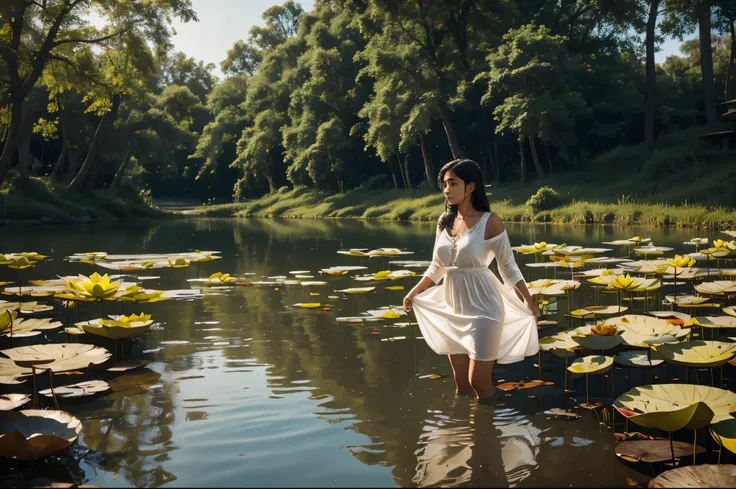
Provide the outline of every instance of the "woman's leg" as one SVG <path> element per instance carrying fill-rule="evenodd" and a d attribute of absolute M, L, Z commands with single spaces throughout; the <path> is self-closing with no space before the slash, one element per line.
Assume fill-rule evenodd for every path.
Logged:
<path fill-rule="evenodd" d="M 483 399 L 488 398 L 494 395 L 497 389 L 493 386 L 492 373 L 495 361 L 483 361 L 469 360 L 469 382 L 478 399 Z"/>
<path fill-rule="evenodd" d="M 470 360 L 468 355 L 464 354 L 457 354 L 455 355 L 448 355 L 449 360 L 453 370 L 454 378 L 456 385 L 456 392 L 463 395 L 470 395 L 475 394 L 469 380 L 469 368 Z"/>

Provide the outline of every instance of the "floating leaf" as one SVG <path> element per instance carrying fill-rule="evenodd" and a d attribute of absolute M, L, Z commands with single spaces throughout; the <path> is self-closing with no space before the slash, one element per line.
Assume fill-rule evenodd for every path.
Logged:
<path fill-rule="evenodd" d="M 677 441 L 673 441 L 671 448 L 669 440 L 632 440 L 624 441 L 618 444 L 615 449 L 616 455 L 628 461 L 636 462 L 653 463 L 667 461 L 672 459 L 672 447 L 676 458 L 683 458 L 693 454 L 693 445 L 689 443 Z M 699 446 L 695 448 L 696 453 L 705 453 L 705 448 Z"/>
<path fill-rule="evenodd" d="M 723 365 L 736 356 L 736 344 L 727 342 L 694 340 L 680 343 L 659 345 L 655 347 L 658 353 L 667 361 L 674 364 L 689 367 L 717 367 Z"/>
<path fill-rule="evenodd" d="M 110 386 L 107 382 L 100 380 L 91 380 L 61 387 L 54 388 L 54 393 L 61 398 L 76 398 L 89 396 L 110 390 Z M 52 393 L 51 388 L 39 391 L 39 394 L 48 397 L 52 397 Z"/>
<path fill-rule="evenodd" d="M 648 487 L 653 488 L 679 488 L 686 487 L 691 488 L 714 487 L 736 487 L 736 465 L 722 464 L 704 464 L 700 465 L 686 466 L 668 470 L 660 474 L 649 482 Z"/>
<path fill-rule="evenodd" d="M 31 399 L 29 394 L 22 394 L 12 393 L 10 394 L 6 394 L 0 395 L 0 411 L 9 411 L 28 403 Z"/>
<path fill-rule="evenodd" d="M 25 410 L 17 412 L 13 411 L 6 412 L 0 419 L 0 456 L 24 460 L 43 458 L 58 452 L 66 448 L 78 437 L 82 427 L 80 420 L 63 411 L 49 410 Z"/>

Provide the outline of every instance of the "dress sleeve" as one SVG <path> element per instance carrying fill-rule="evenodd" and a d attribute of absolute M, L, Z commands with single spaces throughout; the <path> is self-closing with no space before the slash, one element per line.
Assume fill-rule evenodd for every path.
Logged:
<path fill-rule="evenodd" d="M 424 276 L 429 276 L 436 285 L 440 280 L 446 273 L 446 268 L 439 258 L 436 251 L 436 245 L 439 238 L 441 232 L 439 228 L 439 223 L 437 224 L 435 244 L 433 248 L 433 255 L 432 262 L 427 269 L 424 274 Z"/>
<path fill-rule="evenodd" d="M 505 284 L 510 287 L 514 287 L 519 280 L 525 280 L 515 260 L 508 236 L 506 230 L 503 233 L 489 240 L 498 264 L 498 269 Z"/>

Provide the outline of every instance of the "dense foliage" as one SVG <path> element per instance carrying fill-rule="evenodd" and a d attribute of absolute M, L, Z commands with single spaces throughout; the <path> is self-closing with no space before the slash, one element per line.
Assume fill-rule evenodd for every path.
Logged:
<path fill-rule="evenodd" d="M 6 0 L 0 10 L 0 183 L 14 177 L 43 176 L 68 187 L 113 189 L 130 182 L 159 196 L 239 201 L 287 187 L 303 186 L 340 193 L 383 175 L 386 186 L 411 189 L 424 181 L 432 183 L 440 164 L 454 157 L 470 157 L 482 164 L 490 181 L 525 180 L 584 167 L 591 158 L 620 146 L 644 143 L 649 148 L 660 135 L 691 126 L 718 127 L 716 104 L 736 97 L 736 8 L 727 0 L 522 0 L 318 0 L 310 13 L 291 0 L 263 12 L 263 25 L 255 27 L 229 50 L 221 65 L 225 80 L 213 75 L 214 67 L 172 50 L 170 18 L 197 21 L 189 0 Z M 681 54 L 656 65 L 652 56 L 663 34 L 688 38 L 697 32 L 700 36 L 683 44 Z"/>

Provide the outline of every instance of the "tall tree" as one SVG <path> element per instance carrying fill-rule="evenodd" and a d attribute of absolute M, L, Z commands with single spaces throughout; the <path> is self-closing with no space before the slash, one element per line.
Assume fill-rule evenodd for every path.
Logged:
<path fill-rule="evenodd" d="M 0 35 L 0 55 L 8 72 L 8 90 L 10 102 L 10 114 L 9 127 L 0 161 L 0 184 L 4 181 L 20 141 L 24 102 L 44 71 L 49 60 L 58 57 L 57 52 L 65 46 L 98 45 L 119 37 L 125 33 L 138 33 L 147 40 L 168 48 L 171 32 L 168 26 L 171 16 L 179 17 L 182 21 L 197 20 L 189 0 L 162 0 L 158 2 L 122 0 L 51 0 L 40 2 L 33 0 L 7 0 L 1 3 L 0 17 L 7 22 Z M 93 7 L 105 21 L 103 28 L 95 28 L 85 19 L 85 15 Z"/>

